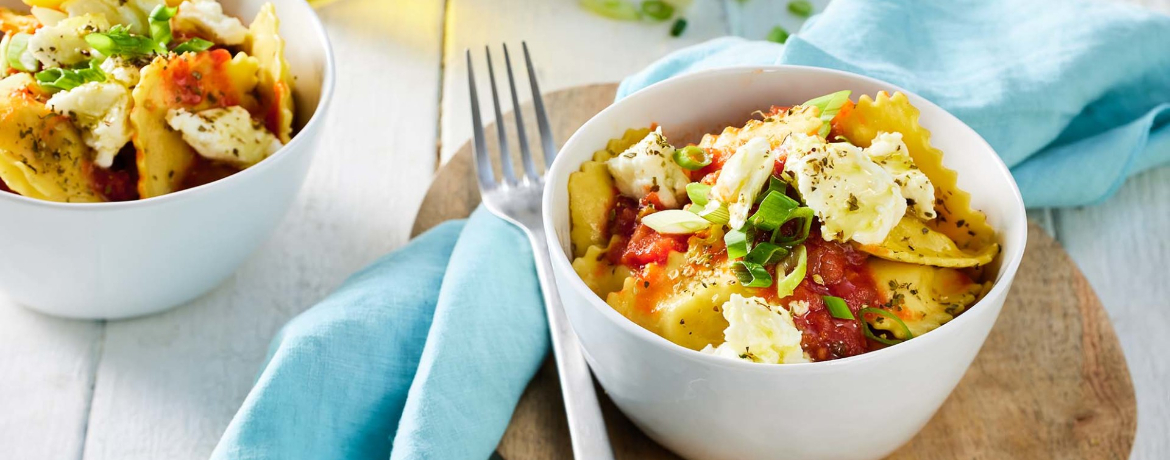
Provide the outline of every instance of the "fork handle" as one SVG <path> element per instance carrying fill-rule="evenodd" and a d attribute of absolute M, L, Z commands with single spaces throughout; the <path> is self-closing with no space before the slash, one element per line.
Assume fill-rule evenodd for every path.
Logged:
<path fill-rule="evenodd" d="M 579 460 L 610 460 L 614 459 L 605 424 L 593 383 L 590 371 L 580 347 L 577 337 L 569 324 L 560 299 L 553 275 L 548 247 L 542 230 L 529 230 L 528 235 L 532 246 L 539 281 L 542 289 L 550 331 L 553 351 L 557 365 L 574 457 Z"/>

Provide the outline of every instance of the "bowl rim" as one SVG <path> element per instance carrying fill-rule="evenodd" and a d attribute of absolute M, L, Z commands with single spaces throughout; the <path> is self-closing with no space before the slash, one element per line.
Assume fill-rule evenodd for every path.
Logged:
<path fill-rule="evenodd" d="M 160 196 L 130 201 L 85 203 L 48 201 L 12 193 L 0 192 L 0 205 L 5 202 L 51 209 L 95 211 L 146 207 L 194 198 L 220 186 L 246 180 L 274 167 L 274 163 L 288 156 L 285 152 L 293 147 L 310 141 L 299 134 L 263 161 L 230 176 L 201 185 Z M 335 59 L 331 43 L 325 28 L 316 12 L 305 1 L 292 1 L 287 3 L 307 14 L 318 39 L 324 48 L 324 66 L 317 105 L 309 119 L 299 131 L 306 132 L 320 124 L 327 113 L 333 99 L 335 74 Z"/>
<path fill-rule="evenodd" d="M 950 117 L 977 140 L 976 149 L 990 154 L 997 173 L 1007 180 L 1015 208 L 1015 219 L 1022 224 L 1011 235 L 999 228 L 1005 245 L 1011 244 L 1011 253 L 1001 250 L 1002 260 L 998 279 L 990 291 L 962 314 L 928 333 L 899 344 L 857 355 L 828 361 L 772 365 L 742 361 L 704 353 L 678 345 L 636 324 L 612 308 L 591 290 L 571 266 L 571 261 L 564 251 L 550 212 L 543 213 L 543 225 L 554 266 L 570 275 L 567 288 L 584 297 L 589 305 L 599 311 L 606 321 L 644 342 L 680 359 L 712 367 L 767 374 L 791 374 L 818 373 L 907 355 L 916 349 L 927 347 L 975 320 L 973 310 L 983 311 L 991 298 L 1005 298 L 1022 259 L 1027 240 L 1028 227 L 1024 204 L 1017 184 L 1001 157 L 986 140 L 962 120 L 922 96 L 886 81 L 850 72 L 813 66 L 791 65 L 751 65 L 707 69 L 672 77 L 650 85 L 616 101 L 591 118 L 569 138 L 561 148 L 548 174 L 559 178 L 562 173 L 565 180 L 546 184 L 541 203 L 547 210 L 552 207 L 554 187 L 566 187 L 570 168 L 580 168 L 580 163 L 569 165 L 569 159 L 560 153 L 581 141 L 582 132 L 605 116 L 652 94 L 688 80 L 724 76 L 740 76 L 745 74 L 799 71 L 829 74 L 880 85 L 907 95 L 921 112 L 924 107 L 939 111 L 943 117 Z"/>

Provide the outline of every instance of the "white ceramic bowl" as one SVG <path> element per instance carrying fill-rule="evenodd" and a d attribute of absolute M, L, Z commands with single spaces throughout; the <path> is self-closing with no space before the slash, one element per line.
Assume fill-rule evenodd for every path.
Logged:
<path fill-rule="evenodd" d="M 555 276 L 568 316 L 597 379 L 616 405 L 653 439 L 689 459 L 880 459 L 913 438 L 943 403 L 974 358 L 998 316 L 1024 251 L 1027 224 L 1020 193 L 1008 170 L 990 146 L 969 127 L 934 104 L 888 83 L 844 72 L 806 67 L 723 68 L 682 76 L 656 84 L 619 101 L 591 119 L 568 140 L 550 170 L 544 197 L 546 235 L 552 255 Z M 774 105 L 791 105 L 841 89 L 872 95 L 881 90 L 904 92 L 922 113 L 921 124 L 933 133 L 932 144 L 945 152 L 945 165 L 959 172 L 959 187 L 972 193 L 973 205 L 984 212 L 998 233 L 1003 252 L 997 261 L 996 285 L 985 298 L 947 325 L 905 343 L 862 355 L 828 362 L 781 365 L 762 365 L 710 356 L 677 346 L 627 320 L 590 291 L 570 266 L 567 177 L 611 138 L 619 137 L 628 128 L 659 123 L 673 142 L 696 141 L 702 133 L 745 121 L 751 112 Z"/>
<path fill-rule="evenodd" d="M 271 0 L 276 6 L 294 81 L 298 133 L 285 147 L 256 166 L 214 183 L 160 197 L 132 202 L 87 204 L 52 203 L 0 192 L 0 294 L 32 309 L 59 316 L 79 318 L 121 318 L 157 312 L 187 302 L 220 284 L 265 240 L 285 214 L 301 186 L 315 150 L 332 93 L 334 65 L 328 38 L 315 13 L 304 0 Z M 221 0 L 225 11 L 249 23 L 266 0 Z M 26 12 L 28 7 L 18 0 L 0 0 L 0 6 Z"/>

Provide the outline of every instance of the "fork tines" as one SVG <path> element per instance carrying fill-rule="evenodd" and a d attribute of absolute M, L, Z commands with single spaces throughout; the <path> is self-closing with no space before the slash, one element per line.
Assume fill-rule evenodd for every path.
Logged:
<path fill-rule="evenodd" d="M 466 54 L 476 168 L 480 189 L 493 188 L 497 183 L 486 143 L 480 111 L 471 49 L 467 49 Z M 525 175 L 524 180 L 535 182 L 541 181 L 541 175 L 533 159 L 521 110 L 509 52 L 506 43 L 503 47 L 504 59 L 510 92 L 520 152 Z M 499 158 L 504 184 L 515 185 L 519 181 L 514 170 L 498 93 L 490 48 L 485 45 L 485 53 L 499 145 Z M 529 84 L 532 94 L 534 110 L 546 167 L 551 164 L 556 152 L 551 130 L 537 81 L 534 68 L 526 43 L 522 41 L 522 46 Z"/>

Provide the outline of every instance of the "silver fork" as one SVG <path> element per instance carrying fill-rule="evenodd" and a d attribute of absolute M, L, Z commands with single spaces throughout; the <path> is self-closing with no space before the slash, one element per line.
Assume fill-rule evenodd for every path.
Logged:
<path fill-rule="evenodd" d="M 587 363 L 582 354 L 577 338 L 568 323 L 555 284 L 542 223 L 541 197 L 544 184 L 543 176 L 537 170 L 528 144 L 507 45 L 503 48 L 524 174 L 523 178 L 517 178 L 513 166 L 499 101 L 489 47 L 485 47 L 492 99 L 499 141 L 499 159 L 502 169 L 502 180 L 496 181 L 484 136 L 470 49 L 466 51 L 473 129 L 477 180 L 483 203 L 493 214 L 521 228 L 528 236 L 535 259 L 538 278 L 542 289 L 566 412 L 574 456 L 578 460 L 605 460 L 614 458 Z M 523 50 L 545 162 L 549 166 L 556 154 L 553 138 L 526 43 L 522 43 Z"/>

